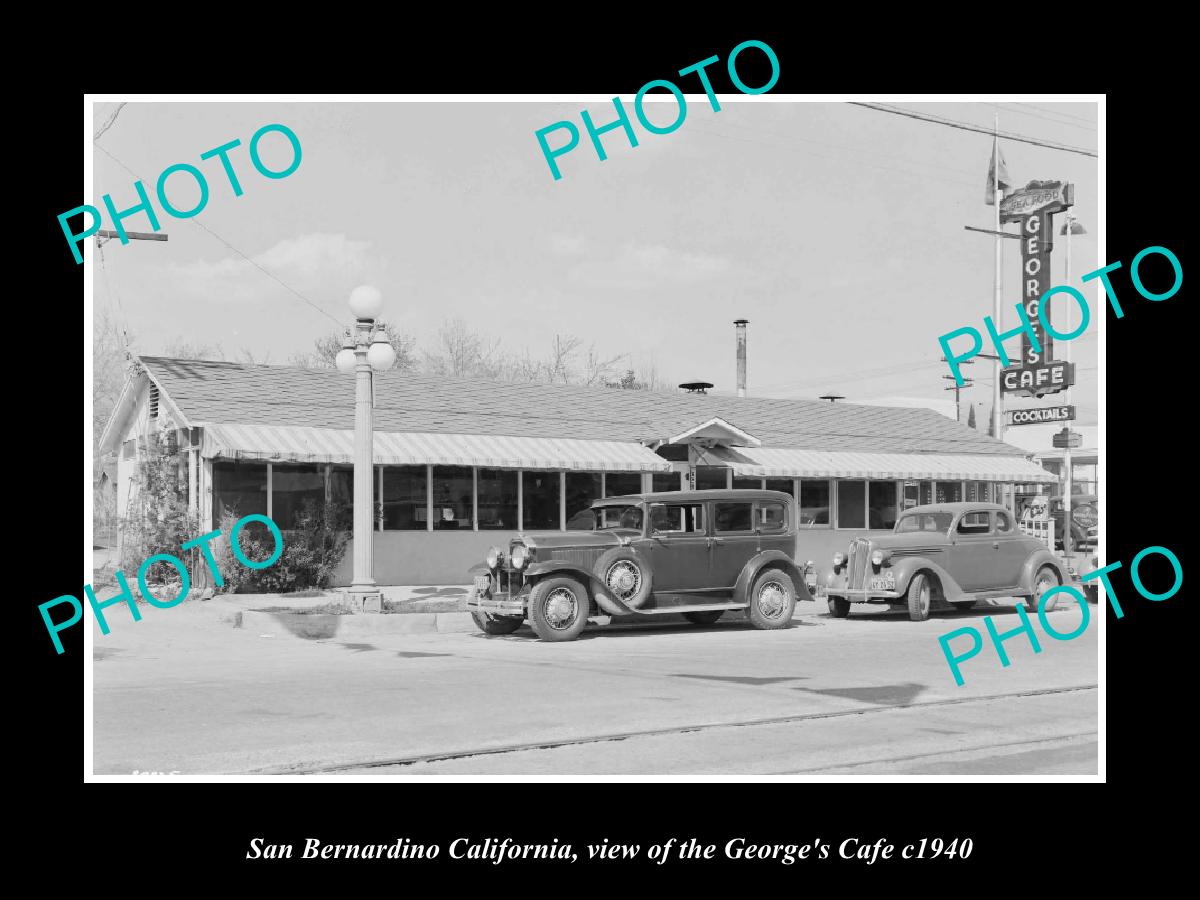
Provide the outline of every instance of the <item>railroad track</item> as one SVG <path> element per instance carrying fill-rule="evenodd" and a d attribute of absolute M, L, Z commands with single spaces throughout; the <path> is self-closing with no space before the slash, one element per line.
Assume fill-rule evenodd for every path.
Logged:
<path fill-rule="evenodd" d="M 1099 685 L 1090 684 L 1065 687 L 947 699 L 855 709 L 759 718 L 729 722 L 706 723 L 550 740 L 520 742 L 448 751 L 330 764 L 296 764 L 253 769 L 242 774 L 267 775 L 313 775 L 440 762 L 471 757 L 494 756 L 536 750 L 546 750 L 583 745 L 622 741 L 636 738 L 665 736 L 723 729 L 764 726 L 839 718 L 883 715 L 902 710 L 925 709 L 966 704 L 972 704 L 1097 690 Z M 1083 735 L 1063 735 L 1067 738 Z"/>

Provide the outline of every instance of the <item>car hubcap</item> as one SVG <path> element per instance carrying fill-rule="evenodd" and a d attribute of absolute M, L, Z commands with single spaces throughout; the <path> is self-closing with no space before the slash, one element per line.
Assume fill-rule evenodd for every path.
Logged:
<path fill-rule="evenodd" d="M 758 604 L 760 611 L 766 618 L 777 619 L 781 617 L 786 607 L 787 595 L 782 585 L 774 581 L 765 583 L 760 589 L 758 596 Z"/>
<path fill-rule="evenodd" d="M 1056 581 L 1052 578 L 1048 576 L 1043 576 L 1038 582 L 1035 589 L 1035 597 L 1040 601 L 1044 593 L 1056 585 Z"/>
<path fill-rule="evenodd" d="M 920 607 L 923 614 L 928 612 L 930 605 L 931 591 L 927 584 L 922 589 L 920 593 Z"/>
<path fill-rule="evenodd" d="M 558 588 L 550 593 L 544 605 L 545 618 L 550 627 L 560 631 L 572 625 L 576 617 L 578 605 L 575 593 L 567 588 Z"/>
<path fill-rule="evenodd" d="M 636 594 L 642 582 L 640 570 L 635 564 L 626 560 L 622 560 L 613 564 L 606 573 L 605 583 L 613 593 L 622 599 Z"/>

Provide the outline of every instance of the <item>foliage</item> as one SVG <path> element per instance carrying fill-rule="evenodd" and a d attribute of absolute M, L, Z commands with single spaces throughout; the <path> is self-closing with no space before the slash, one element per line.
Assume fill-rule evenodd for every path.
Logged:
<path fill-rule="evenodd" d="M 350 536 L 350 511 L 347 504 L 337 501 L 327 504 L 310 499 L 304 502 L 295 519 L 294 527 L 283 531 L 283 550 L 279 560 L 266 568 L 257 570 L 244 565 L 234 556 L 229 539 L 234 524 L 240 516 L 234 511 L 226 511 L 220 524 L 222 537 L 213 553 L 225 583 L 223 589 L 227 593 L 286 593 L 329 586 L 335 570 L 345 554 Z M 275 540 L 269 531 L 258 523 L 249 523 L 239 534 L 239 545 L 246 558 L 258 562 L 268 560 L 275 550 Z"/>
<path fill-rule="evenodd" d="M 153 555 L 163 553 L 181 558 L 191 571 L 199 560 L 199 549 L 183 551 L 181 545 L 199 535 L 198 517 L 188 509 L 186 460 L 176 447 L 172 433 L 152 433 L 138 458 L 138 479 L 135 490 L 131 491 L 127 508 L 121 523 L 122 537 L 121 570 L 132 577 L 144 560 Z M 168 563 L 153 567 L 147 574 L 147 581 L 178 578 L 176 572 Z"/>

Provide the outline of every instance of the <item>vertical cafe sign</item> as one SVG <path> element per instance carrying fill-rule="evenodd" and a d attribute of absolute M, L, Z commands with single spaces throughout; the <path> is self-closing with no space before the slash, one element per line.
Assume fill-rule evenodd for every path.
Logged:
<path fill-rule="evenodd" d="M 1040 298 L 1051 287 L 1050 260 L 1053 247 L 1053 214 L 1064 211 L 1073 205 L 1073 184 L 1056 181 L 1032 181 L 1024 188 L 1019 189 L 1001 201 L 1000 210 L 1001 222 L 1020 222 L 1022 261 L 1022 302 L 1041 350 L 1035 350 L 1028 334 L 1022 334 L 1022 368 L 1043 365 L 1053 359 L 1053 339 L 1045 330 L 1038 316 Z"/>

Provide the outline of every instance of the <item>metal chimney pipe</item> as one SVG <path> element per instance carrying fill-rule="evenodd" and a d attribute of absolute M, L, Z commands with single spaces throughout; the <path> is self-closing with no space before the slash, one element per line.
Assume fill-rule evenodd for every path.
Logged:
<path fill-rule="evenodd" d="M 746 326 L 749 320 L 739 319 L 734 322 L 736 330 L 737 382 L 737 395 L 740 399 L 746 396 L 747 372 Z"/>

